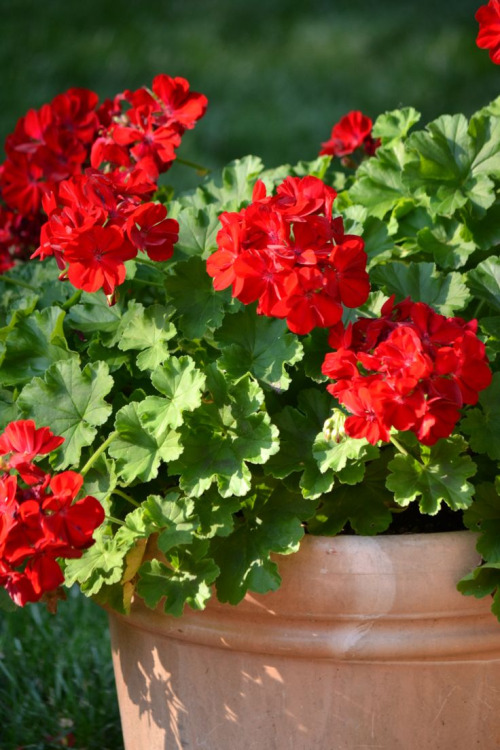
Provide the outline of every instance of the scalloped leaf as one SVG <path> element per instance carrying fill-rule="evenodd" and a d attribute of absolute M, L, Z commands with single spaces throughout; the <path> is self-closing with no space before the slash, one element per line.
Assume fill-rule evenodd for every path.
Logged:
<path fill-rule="evenodd" d="M 137 479 L 143 482 L 149 481 L 157 476 L 160 463 L 172 461 L 178 458 L 182 451 L 182 447 L 179 441 L 180 436 L 178 432 L 172 429 L 159 428 L 153 419 L 147 413 L 148 404 L 144 402 L 133 402 L 121 408 L 116 415 L 115 426 L 118 436 L 111 444 L 108 451 L 111 456 L 116 459 L 116 467 L 118 475 L 127 485 Z M 146 413 L 142 412 L 145 407 Z"/>
<path fill-rule="evenodd" d="M 140 370 L 155 369 L 169 356 L 168 342 L 176 333 L 175 327 L 169 320 L 173 313 L 173 309 L 156 304 L 146 308 L 140 303 L 132 301 L 122 319 L 120 326 L 120 337 L 118 343 L 119 349 L 123 351 L 134 350 L 140 351 L 136 363 Z"/>
<path fill-rule="evenodd" d="M 421 114 L 412 107 L 405 107 L 403 108 L 387 112 L 378 116 L 373 126 L 372 134 L 374 138 L 380 138 L 384 146 L 390 145 L 394 142 L 406 136 L 411 128 L 420 120 Z"/>
<path fill-rule="evenodd" d="M 57 362 L 49 368 L 43 378 L 35 378 L 24 387 L 18 399 L 18 404 L 25 418 L 33 419 L 38 426 L 49 426 L 55 434 L 65 438 L 65 442 L 53 455 L 50 462 L 58 470 L 78 464 L 82 448 L 92 444 L 97 432 L 96 428 L 106 422 L 113 408 L 104 399 L 113 388 L 113 379 L 109 374 L 107 366 L 101 362 L 87 364 L 82 371 L 77 360 L 71 359 Z"/>
<path fill-rule="evenodd" d="M 137 592 L 143 599 L 147 606 L 153 609 L 157 607 L 161 600 L 165 598 L 163 609 L 166 613 L 177 617 L 181 616 L 186 604 L 197 611 L 204 608 L 212 593 L 211 586 L 219 573 L 219 569 L 212 559 L 201 556 L 200 551 L 195 548 L 194 551 L 185 549 L 180 553 L 175 561 L 175 566 L 166 564 L 156 559 L 143 563 L 139 570 L 139 580 L 137 586 Z M 201 550 L 207 549 L 204 545 Z"/>
<path fill-rule="evenodd" d="M 476 268 L 469 271 L 466 277 L 467 285 L 474 296 L 490 305 L 495 311 L 500 311 L 500 258 L 492 256 L 479 264 Z"/>
<path fill-rule="evenodd" d="M 474 487 L 466 480 L 476 473 L 477 467 L 468 455 L 463 455 L 468 445 L 459 435 L 437 441 L 432 447 L 421 446 L 421 459 L 419 460 L 410 455 L 396 455 L 388 465 L 390 472 L 386 482 L 387 488 L 394 493 L 394 500 L 403 508 L 420 496 L 419 506 L 422 513 L 435 515 L 439 510 L 443 501 L 453 510 L 465 509 L 471 504 L 474 491 Z"/>
<path fill-rule="evenodd" d="M 206 270 L 205 262 L 196 256 L 187 261 L 178 263 L 173 272 L 165 281 L 165 286 L 168 294 L 169 300 L 173 305 L 179 318 L 179 327 L 186 338 L 191 340 L 201 338 L 209 330 L 217 329 L 221 324 L 224 316 L 225 306 L 232 301 L 230 290 L 214 291 L 212 280 Z"/>
<path fill-rule="evenodd" d="M 179 460 L 172 462 L 169 467 L 169 475 L 180 474 L 180 486 L 188 495 L 201 496 L 215 481 L 223 498 L 232 495 L 243 496 L 249 492 L 251 481 L 251 474 L 246 462 L 262 464 L 278 449 L 278 431 L 271 423 L 268 414 L 263 410 L 258 410 L 265 398 L 259 386 L 247 375 L 234 384 L 226 381 L 224 374 L 213 367 L 208 369 L 207 386 L 213 400 L 207 400 L 195 411 L 186 415 L 184 424 L 181 429 L 184 451 Z"/>
<path fill-rule="evenodd" d="M 413 263 L 409 265 L 399 261 L 395 261 L 382 265 L 378 265 L 371 272 L 372 281 L 381 287 L 389 295 L 395 294 L 398 299 L 403 299 L 409 295 L 413 301 L 423 301 L 445 316 L 453 316 L 455 312 L 464 308 L 470 299 L 470 294 L 459 273 L 453 273 L 439 274 L 434 263 Z"/>
<path fill-rule="evenodd" d="M 461 423 L 461 428 L 470 438 L 471 449 L 482 454 L 487 454 L 492 460 L 500 460 L 500 373 L 495 373 L 489 387 L 479 394 L 479 403 L 481 408 L 468 409 Z"/>
<path fill-rule="evenodd" d="M 216 334 L 215 341 L 222 350 L 220 361 L 220 367 L 227 370 L 228 374 L 236 379 L 248 373 L 252 374 L 255 378 L 279 391 L 287 390 L 291 381 L 284 365 L 292 365 L 301 360 L 303 356 L 303 348 L 296 335 L 292 334 L 284 321 L 256 315 L 254 305 L 230 316 L 226 316 L 223 324 Z"/>

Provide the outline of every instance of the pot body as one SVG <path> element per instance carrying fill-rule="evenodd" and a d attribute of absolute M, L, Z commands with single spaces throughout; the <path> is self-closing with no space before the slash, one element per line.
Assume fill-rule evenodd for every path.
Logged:
<path fill-rule="evenodd" d="M 204 612 L 187 611 L 179 620 L 148 608 L 135 600 L 130 617 L 110 614 L 113 657 L 126 750 L 353 750 L 369 748 L 384 750 L 494 750 L 500 747 L 500 625 L 490 612 L 490 599 L 478 600 L 458 594 L 455 583 L 479 561 L 474 536 L 468 532 L 372 537 L 305 537 L 298 554 L 278 558 L 283 587 L 268 595 L 248 595 L 237 608 L 212 601 Z"/>

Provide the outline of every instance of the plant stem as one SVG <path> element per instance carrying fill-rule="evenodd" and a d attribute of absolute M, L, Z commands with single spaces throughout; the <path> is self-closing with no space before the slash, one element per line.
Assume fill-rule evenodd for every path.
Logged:
<path fill-rule="evenodd" d="M 203 166 L 189 160 L 184 159 L 178 156 L 176 158 L 176 162 L 184 165 L 194 169 L 201 175 L 199 176 L 205 176 L 209 174 L 211 170 Z"/>
<path fill-rule="evenodd" d="M 83 290 L 79 289 L 61 306 L 62 310 L 66 311 L 79 302 L 83 292 Z"/>
<path fill-rule="evenodd" d="M 112 490 L 112 494 L 116 494 L 123 498 L 136 507 L 140 507 L 140 503 L 139 503 L 126 493 L 121 490 L 117 488 L 116 488 Z"/>
<path fill-rule="evenodd" d="M 137 263 L 139 263 L 155 269 L 157 271 L 159 270 L 158 261 L 152 261 L 143 257 L 138 256 L 133 260 Z M 135 279 L 132 279 L 132 284 Z"/>
<path fill-rule="evenodd" d="M 26 282 L 22 281 L 19 279 L 15 279 L 4 274 L 0 278 L 1 281 L 25 288 L 35 292 L 39 291 L 35 287 Z"/>
<path fill-rule="evenodd" d="M 108 515 L 106 514 L 105 518 L 107 519 L 105 520 L 111 521 L 111 522 L 119 525 L 122 526 L 124 525 L 124 521 L 116 518 L 114 516 Z"/>
<path fill-rule="evenodd" d="M 85 475 L 99 457 L 106 449 L 111 443 L 118 435 L 118 431 L 113 431 L 108 437 L 99 447 L 92 455 L 84 466 L 79 472 L 82 476 L 86 476 Z"/>
<path fill-rule="evenodd" d="M 407 456 L 411 455 L 401 444 L 395 437 L 391 435 L 390 440 L 397 449 L 403 454 Z"/>
<path fill-rule="evenodd" d="M 144 279 L 140 279 L 136 277 L 129 282 L 133 284 L 138 284 L 146 286 L 153 286 L 158 287 L 164 289 L 164 284 L 157 282 Z"/>

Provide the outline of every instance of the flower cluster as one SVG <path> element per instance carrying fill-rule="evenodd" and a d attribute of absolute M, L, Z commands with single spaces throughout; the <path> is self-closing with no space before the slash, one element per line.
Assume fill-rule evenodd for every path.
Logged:
<path fill-rule="evenodd" d="M 6 144 L 7 157 L 0 174 L 0 190 L 7 207 L 0 216 L 0 266 L 4 270 L 12 264 L 12 249 L 37 245 L 37 231 L 40 243 L 33 257 L 54 256 L 63 273 L 77 288 L 90 292 L 102 288 L 109 296 L 125 277 L 125 261 L 143 251 L 153 260 L 165 260 L 170 257 L 178 234 L 178 223 L 166 217 L 166 208 L 150 200 L 156 190 L 159 175 L 171 166 L 184 131 L 192 128 L 205 111 L 207 102 L 203 95 L 190 91 L 186 79 L 159 75 L 154 79 L 151 90 L 144 87 L 134 91 L 126 91 L 98 107 L 97 94 L 81 89 L 71 89 L 37 111 L 32 110 L 20 121 Z M 31 230 L 30 236 L 21 238 L 22 222 L 28 218 Z M 42 208 L 48 217 L 40 232 Z"/>
<path fill-rule="evenodd" d="M 478 47 L 489 50 L 490 59 L 496 64 L 500 64 L 500 0 L 490 0 L 488 4 L 480 7 L 476 13 L 475 17 L 479 24 L 479 31 L 477 37 L 477 43 Z"/>
<path fill-rule="evenodd" d="M 251 204 L 237 212 L 225 212 L 219 217 L 223 228 L 217 234 L 218 249 L 207 260 L 207 271 L 214 280 L 214 289 L 219 290 L 232 286 L 232 295 L 246 305 L 258 300 L 257 313 L 285 319 L 294 333 L 306 334 L 316 327 L 330 327 L 342 319 L 343 305 L 353 308 L 365 302 L 370 291 L 363 240 L 358 236 L 345 234 L 342 218 L 331 218 L 336 191 L 314 176 L 304 178 L 288 177 L 278 186 L 275 195 L 268 195 L 262 180 L 256 182 Z"/>
<path fill-rule="evenodd" d="M 329 140 L 323 143 L 320 151 L 320 155 L 330 155 L 340 157 L 345 157 L 353 153 L 358 149 L 362 149 L 367 156 L 373 156 L 381 141 L 372 137 L 372 121 L 368 116 L 364 115 L 359 111 L 351 111 L 340 119 L 340 121 L 333 126 Z"/>
<path fill-rule="evenodd" d="M 80 558 L 83 550 L 93 545 L 92 533 L 104 521 L 104 512 L 100 503 L 90 495 L 73 503 L 83 485 L 83 477 L 75 471 L 67 471 L 50 476 L 33 462 L 35 458 L 52 452 L 64 442 L 64 438 L 56 436 L 46 427 L 36 428 L 32 420 L 20 420 L 9 424 L 0 438 L 0 583 L 16 604 L 23 606 L 28 602 L 38 601 L 45 593 L 53 591 L 64 582 L 64 576 L 56 558 Z"/>
<path fill-rule="evenodd" d="M 344 331 L 340 326 L 330 332 L 330 344 L 337 350 L 325 356 L 322 372 L 336 381 L 327 388 L 351 413 L 345 423 L 345 431 L 350 437 L 365 438 L 373 445 L 380 440 L 389 441 L 391 428 L 415 433 L 421 443 L 428 446 L 451 434 L 460 416 L 459 411 L 463 405 L 477 403 L 478 393 L 490 384 L 492 377 L 483 343 L 476 336 L 477 322 L 454 317 L 448 318 L 435 312 L 426 304 L 407 299 L 396 305 L 391 297 L 383 306 L 380 318 L 359 320 Z"/>

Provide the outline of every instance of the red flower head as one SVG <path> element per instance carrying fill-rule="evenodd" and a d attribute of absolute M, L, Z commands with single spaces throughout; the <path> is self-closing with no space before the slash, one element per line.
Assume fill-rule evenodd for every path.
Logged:
<path fill-rule="evenodd" d="M 256 182 L 252 203 L 239 212 L 224 212 L 220 218 L 222 227 L 217 236 L 218 250 L 207 260 L 207 271 L 214 280 L 214 288 L 220 290 L 232 285 L 232 294 L 244 304 L 258 302 L 256 313 L 286 319 L 289 327 L 295 333 L 306 334 L 316 327 L 331 327 L 342 318 L 343 306 L 354 307 L 364 304 L 369 292 L 369 285 L 363 239 L 354 235 L 344 235 L 342 221 L 331 216 L 332 205 L 337 193 L 316 177 L 308 176 L 303 178 L 287 177 L 277 188 L 275 195 L 268 195 L 262 182 Z"/>
<path fill-rule="evenodd" d="M 370 156 L 373 155 L 380 144 L 380 140 L 374 140 L 371 134 L 372 130 L 372 120 L 358 111 L 351 111 L 333 126 L 330 138 L 327 142 L 323 143 L 320 155 L 329 155 L 341 157 L 351 154 L 359 148 L 363 148 L 366 154 Z"/>
<path fill-rule="evenodd" d="M 496 64 L 500 64 L 500 0 L 490 0 L 488 4 L 480 7 L 476 13 L 475 17 L 479 24 L 479 30 L 476 42 L 481 49 L 488 49 L 491 60 Z"/>
<path fill-rule="evenodd" d="M 413 303 L 409 298 L 395 306 L 392 298 L 383 306 L 381 319 L 361 319 L 352 325 L 342 334 L 339 326 L 335 327 L 330 343 L 338 347 L 337 351 L 326 355 L 321 371 L 336 381 L 326 388 L 354 415 L 345 421 L 346 432 L 352 437 L 365 438 L 371 443 L 389 439 L 390 430 L 412 430 L 423 445 L 433 445 L 439 438 L 450 436 L 460 416 L 460 410 L 464 404 L 476 404 L 479 392 L 489 385 L 492 377 L 483 343 L 476 337 L 474 320 L 468 323 L 460 318 L 447 318 L 423 303 Z"/>
<path fill-rule="evenodd" d="M 37 428 L 32 420 L 21 420 L 9 423 L 0 437 L 0 456 L 10 455 L 6 465 L 17 470 L 25 482 L 29 484 L 37 483 L 46 474 L 32 464 L 32 460 L 37 456 L 44 455 L 57 449 L 64 441 L 63 437 L 55 436 L 48 427 Z"/>

